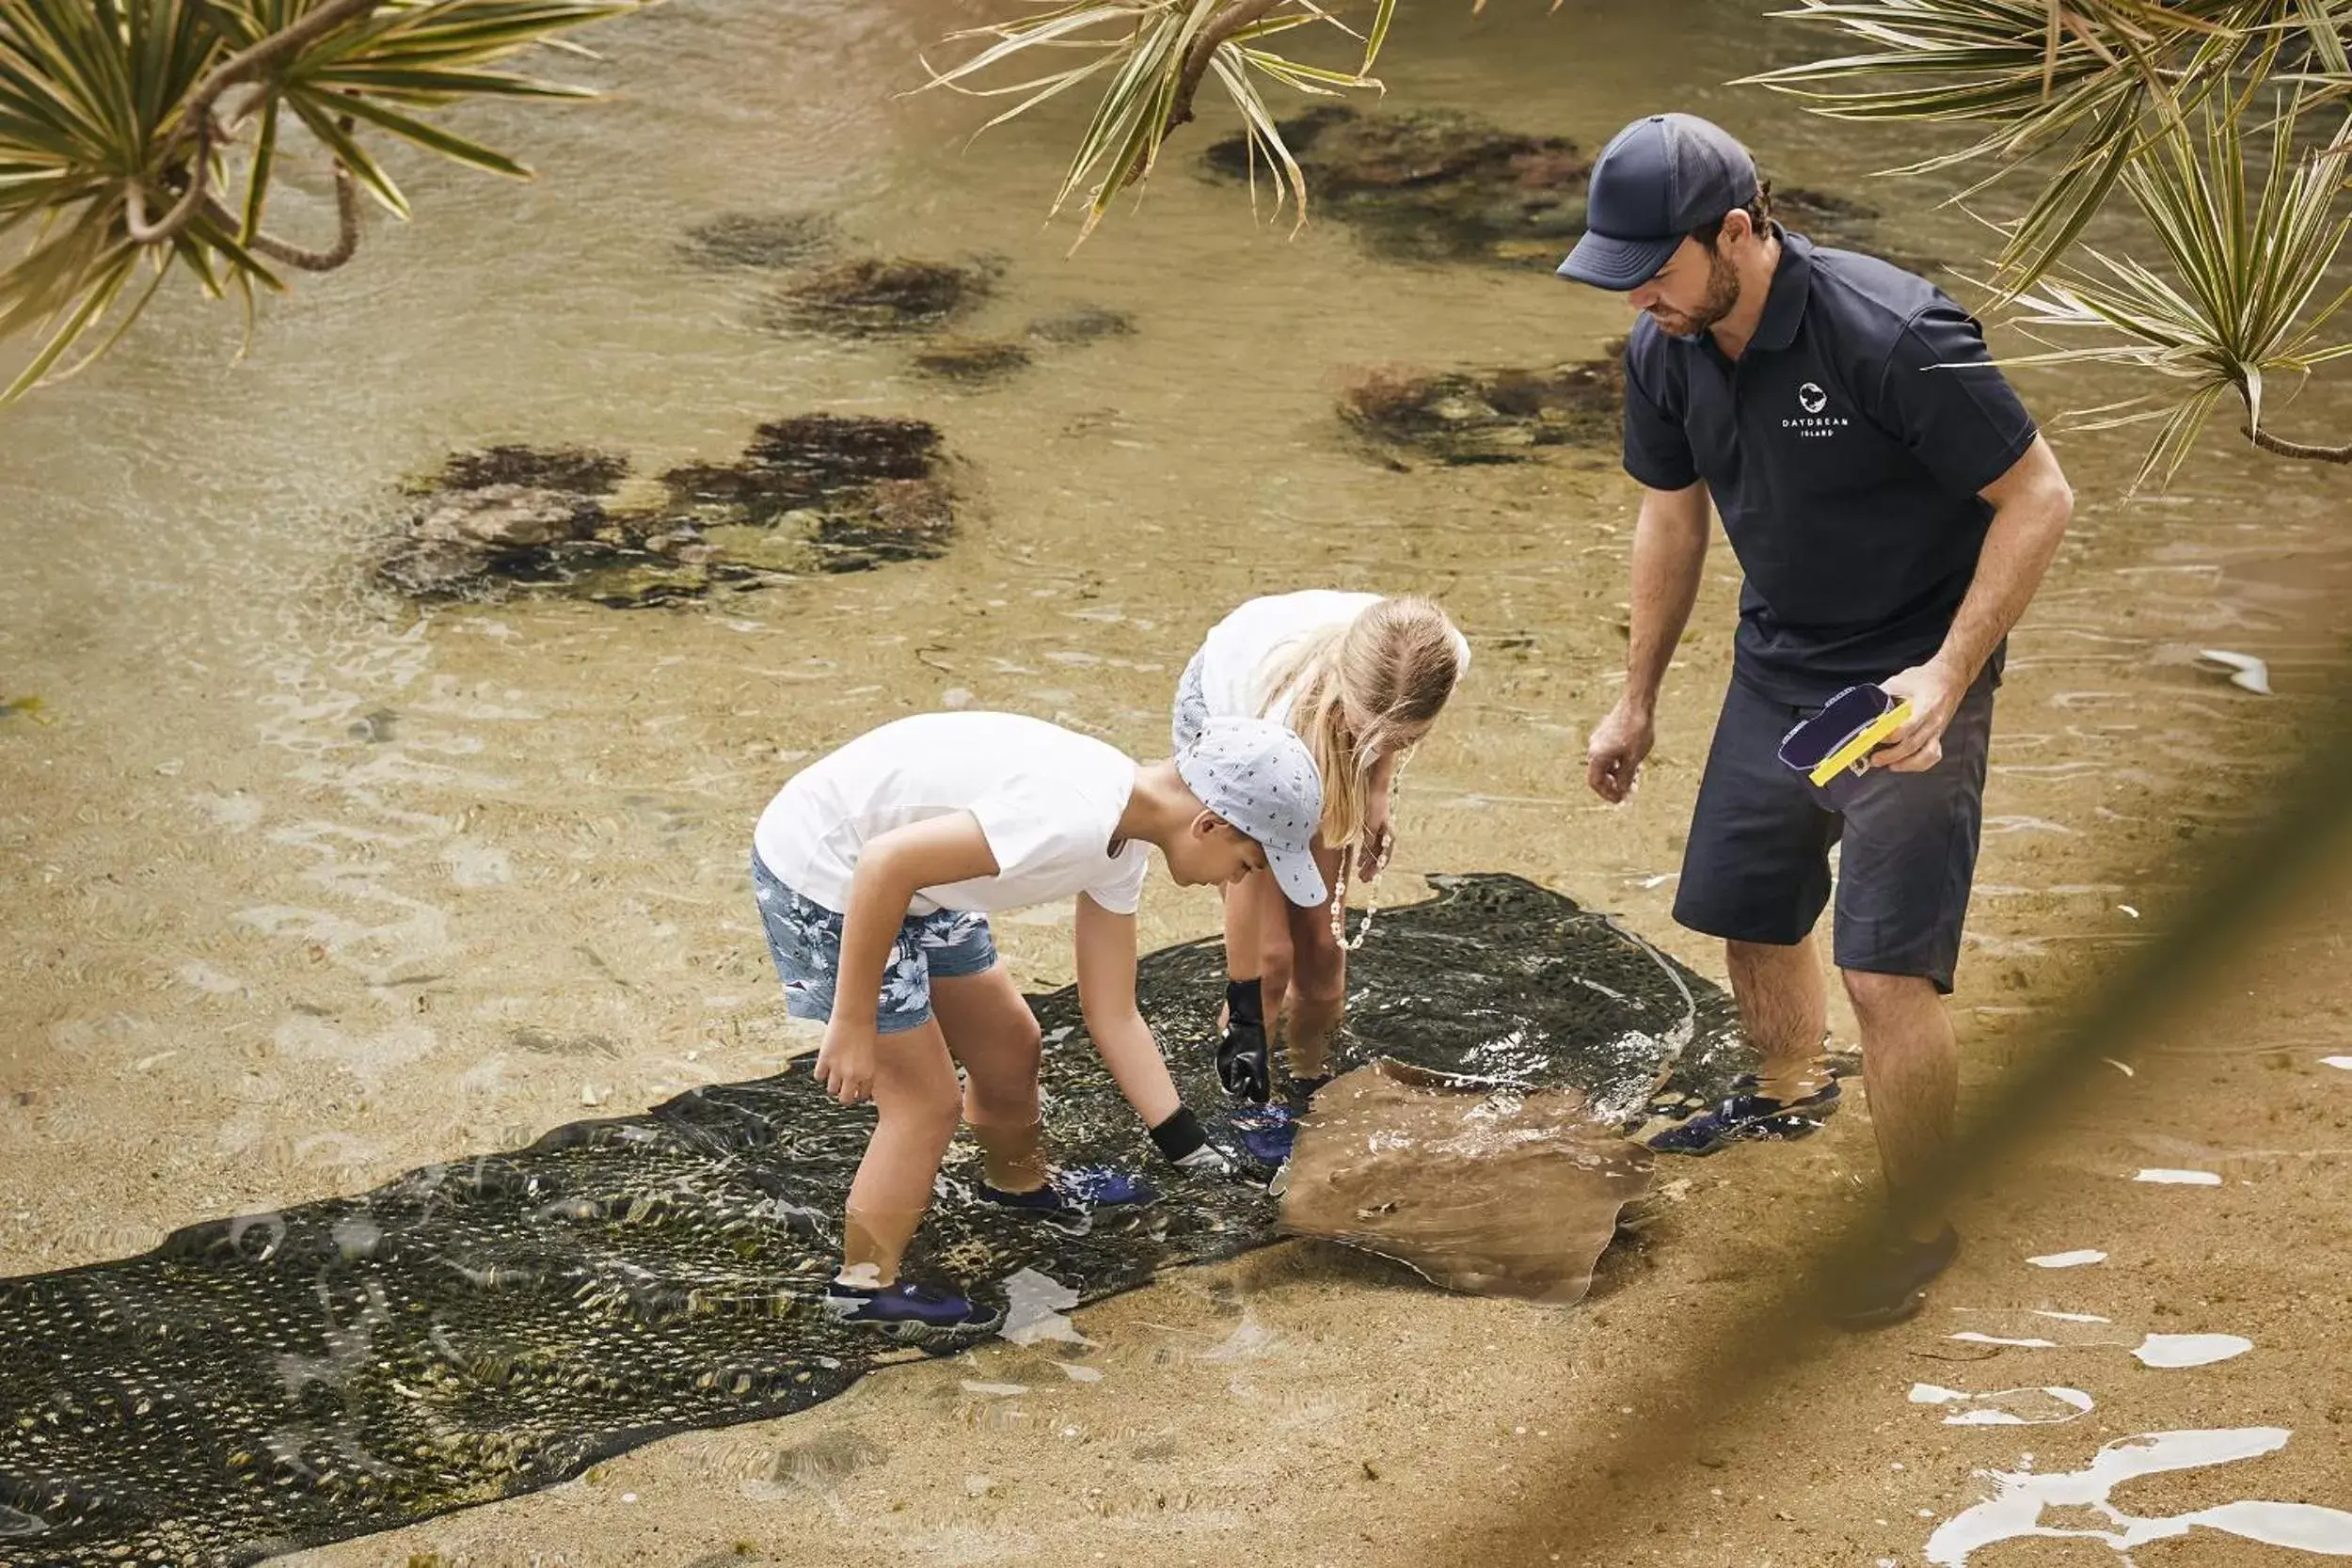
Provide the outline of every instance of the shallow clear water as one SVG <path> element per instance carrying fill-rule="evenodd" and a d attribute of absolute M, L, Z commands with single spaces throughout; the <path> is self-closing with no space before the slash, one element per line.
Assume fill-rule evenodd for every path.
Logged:
<path fill-rule="evenodd" d="M 479 119 L 543 171 L 532 186 L 415 166 L 416 224 L 372 223 L 361 261 L 269 308 L 242 363 L 233 310 L 157 311 L 109 362 L 8 412 L 0 436 L 0 697 L 38 696 L 47 723 L 0 717 L 0 1269 L 28 1270 L 138 1249 L 183 1220 L 352 1188 L 454 1151 L 517 1144 L 587 1105 L 634 1107 L 688 1085 L 770 1071 L 787 1047 L 740 878 L 749 822 L 799 759 L 955 689 L 1155 751 L 1175 676 L 1204 626 L 1247 594 L 1311 582 L 1438 593 L 1478 649 L 1472 680 L 1408 780 L 1396 870 L 1513 870 L 1556 885 L 1710 964 L 1666 919 L 1687 804 L 1728 651 L 1733 565 L 1718 552 L 1640 804 L 1612 813 L 1581 787 L 1582 736 L 1615 691 L 1630 491 L 1606 452 L 1505 468 L 1383 470 L 1342 441 L 1331 401 L 1350 367 L 1539 363 L 1589 356 L 1624 325 L 1617 303 L 1531 272 L 1375 262 L 1339 224 L 1253 226 L 1241 194 L 1197 172 L 1216 117 L 1178 142 L 1145 203 L 1066 258 L 1072 228 L 1041 226 L 1074 110 L 966 140 L 971 104 L 891 94 L 916 82 L 914 51 L 976 14 L 965 5 L 738 4 L 661 8 L 598 34 L 600 105 Z M 2022 965 L 2131 942 L 2139 876 L 2185 833 L 2261 809 L 2240 792 L 2292 726 L 2326 648 L 2308 625 L 2346 581 L 2331 477 L 2215 446 L 2173 496 L 2119 500 L 2137 449 L 2104 436 L 2062 442 L 2082 519 L 2016 650 L 1997 732 L 1988 845 L 1962 1001 L 1994 1022 L 2021 1009 Z M 708 610 L 632 613 L 531 603 L 417 612 L 363 586 L 396 486 L 454 451 L 500 441 L 584 442 L 628 455 L 640 474 L 735 452 L 758 420 L 816 409 L 934 419 L 959 459 L 965 526 L 946 560 L 787 586 Z M 1907 248 L 1965 256 L 1975 230 L 1921 185 L 1867 182 L 1907 140 L 1823 123 L 1723 81 L 1803 46 L 1740 6 L 1410 10 L 1391 42 L 1391 96 L 1596 145 L 1629 115 L 1667 102 L 1706 110 L 1748 135 L 1783 181 L 1867 196 Z M 685 265 L 678 236 L 721 212 L 814 209 L 880 253 L 1004 258 L 1003 291 L 970 330 L 1007 335 L 1038 312 L 1084 302 L 1132 312 L 1135 335 L 1051 351 L 1000 389 L 958 390 L 911 373 L 905 345 L 774 335 L 753 325 L 764 279 Z M 1065 917 L 1048 910 L 1004 925 L 1001 942 L 1025 983 L 1067 976 Z M 2286 697 L 2267 705 L 2192 665 L 2212 645 L 2259 652 Z M 1145 908 L 1148 946 L 1208 930 L 1214 905 L 1157 884 Z M 2043 413 L 2119 395 L 2109 378 L 2032 375 L 2023 385 Z M 2298 432 L 2340 425 L 2348 400 L 2310 397 L 2280 417 Z"/>

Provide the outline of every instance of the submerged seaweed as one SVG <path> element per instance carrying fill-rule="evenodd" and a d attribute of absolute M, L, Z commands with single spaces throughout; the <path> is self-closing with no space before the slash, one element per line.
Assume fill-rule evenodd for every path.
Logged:
<path fill-rule="evenodd" d="M 116 1562 L 241 1563 L 544 1486 L 667 1433 L 785 1415 L 838 1394 L 887 1354 L 887 1346 L 817 1307 L 836 1254 L 839 1207 L 871 1117 L 832 1102 L 806 1071 L 688 1092 L 641 1116 L 573 1123 L 522 1150 L 430 1165 L 368 1194 L 185 1227 L 145 1255 L 0 1284 L 0 1555 L 58 1567 Z M 1743 1063 L 1726 995 L 1604 918 L 1514 877 L 1443 879 L 1441 897 L 1386 914 L 1361 962 L 1341 1067 L 1389 1056 L 1441 1071 L 1580 1089 L 1608 1118 L 1638 1121 L 1663 1077 L 1666 1097 L 1721 1094 Z M 998 1301 L 1025 1269 L 1090 1302 L 1188 1260 L 1226 1256 L 1275 1238 L 1275 1203 L 1253 1185 L 1155 1170 L 1162 1198 L 1144 1209 L 1099 1210 L 1091 1232 L 1073 1239 L 971 1200 L 977 1154 L 959 1144 L 910 1267 Z M 1044 1031 L 1050 1141 L 1064 1160 L 1146 1167 L 1151 1147 L 1090 1049 L 1073 990 L 1031 999 Z M 1138 992 L 1190 1102 L 1207 1112 L 1221 1101 L 1204 1049 L 1224 981 L 1218 945 L 1200 942 L 1147 958 Z"/>
<path fill-rule="evenodd" d="M 681 466 L 660 476 L 668 505 L 649 510 L 621 509 L 605 493 L 627 470 L 625 461 L 572 451 L 503 447 L 453 458 L 413 508 L 376 570 L 386 583 L 417 599 L 497 598 L 520 591 L 553 594 L 615 608 L 642 608 L 698 599 L 808 572 L 838 572 L 942 555 L 953 535 L 954 508 L 938 429 L 917 420 L 813 414 L 762 424 L 737 462 Z"/>
<path fill-rule="evenodd" d="M 1064 345 L 1089 342 L 1107 337 L 1132 335 L 1136 330 L 1136 321 L 1130 313 L 1108 307 L 1078 305 L 1033 319 L 1026 327 L 1027 336 L 1041 341 Z"/>
<path fill-rule="evenodd" d="M 1025 345 L 1009 341 L 960 340 L 947 341 L 913 356 L 912 365 L 920 372 L 944 379 L 966 383 L 983 383 L 1001 380 L 1028 366 L 1033 356 Z"/>
<path fill-rule="evenodd" d="M 934 330 L 951 324 L 978 305 L 993 289 L 996 273 L 990 265 L 863 257 L 847 259 L 805 271 L 776 290 L 759 318 L 770 330 L 804 330 L 850 337 L 884 336 Z"/>
<path fill-rule="evenodd" d="M 1445 109 L 1408 109 L 1372 114 L 1327 103 L 1279 122 L 1279 131 L 1305 173 L 1319 208 L 1354 227 L 1374 254 L 1391 260 L 1420 261 L 1487 261 L 1524 263 L 1534 255 L 1555 256 L 1582 228 L 1590 160 L 1565 138 L 1512 134 L 1469 114 Z M 1250 153 L 1247 138 L 1237 135 L 1212 144 L 1205 156 L 1211 169 L 1232 178 L 1248 177 Z"/>
<path fill-rule="evenodd" d="M 760 424 L 739 461 L 727 465 L 690 465 L 665 472 L 661 480 L 675 505 L 715 504 L 742 509 L 744 521 L 769 524 L 787 512 L 838 499 L 881 482 L 931 479 L 942 460 L 942 439 L 937 428 L 920 420 L 817 414 Z"/>
<path fill-rule="evenodd" d="M 828 250 L 836 240 L 833 220 L 828 214 L 814 212 L 725 213 L 690 228 L 680 245 L 680 252 L 691 264 L 710 268 L 782 269 L 801 265 Z"/>
<path fill-rule="evenodd" d="M 1592 160 L 1569 140 L 1510 132 L 1467 113 L 1442 109 L 1391 109 L 1370 113 L 1325 103 L 1279 122 L 1279 130 L 1305 174 L 1318 208 L 1351 226 L 1373 253 L 1387 260 L 1422 262 L 1479 261 L 1519 267 L 1553 267 L 1582 232 Z M 1875 207 L 1806 187 L 1774 191 L 1774 211 L 1791 228 L 1824 245 L 1871 253 L 1915 271 L 1931 271 L 1941 264 L 1932 259 L 1878 245 Z M 1236 135 L 1215 143 L 1204 153 L 1210 170 L 1239 180 L 1251 174 L 1249 142 Z"/>
<path fill-rule="evenodd" d="M 502 445 L 453 454 L 425 488 L 445 491 L 479 491 L 506 486 L 594 498 L 608 494 L 626 478 L 631 466 L 625 457 L 577 447 L 540 448 L 524 445 Z"/>

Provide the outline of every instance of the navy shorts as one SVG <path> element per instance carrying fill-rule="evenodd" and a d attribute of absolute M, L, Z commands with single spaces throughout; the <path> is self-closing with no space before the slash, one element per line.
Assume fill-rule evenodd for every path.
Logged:
<path fill-rule="evenodd" d="M 915 1028 L 931 1020 L 930 982 L 937 978 L 958 978 L 984 973 L 997 962 L 990 927 L 983 912 L 945 909 L 904 919 L 885 966 L 877 1009 L 877 1034 L 894 1034 Z M 804 897 L 779 879 L 755 853 L 752 865 L 755 895 L 791 1018 L 828 1022 L 834 1000 L 845 917 Z"/>
<path fill-rule="evenodd" d="M 1942 761 L 1925 772 L 1842 774 L 1822 788 L 1779 761 L 1776 749 L 1788 728 L 1819 709 L 1773 701 L 1734 679 L 1719 720 L 1695 805 L 1674 911 L 1677 923 L 1704 934 L 1760 944 L 1792 945 L 1811 932 L 1832 893 L 1830 848 L 1838 845 L 1833 957 L 1840 969 L 1930 978 L 1946 994 L 1951 990 L 1979 842 L 1982 797 L 1994 703 L 1994 679 L 1988 672 L 1967 692 L 1944 735 Z"/>

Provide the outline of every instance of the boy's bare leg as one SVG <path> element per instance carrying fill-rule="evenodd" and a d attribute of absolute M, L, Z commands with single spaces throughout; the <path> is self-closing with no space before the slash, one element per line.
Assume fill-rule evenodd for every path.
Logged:
<path fill-rule="evenodd" d="M 1330 903 L 1305 910 L 1283 901 L 1291 960 L 1290 1014 L 1286 1033 L 1288 1070 L 1294 1079 L 1317 1080 L 1329 1074 L 1329 1045 L 1343 1014 L 1345 996 L 1345 951 L 1332 933 Z M 1316 843 L 1314 856 L 1327 887 L 1335 888 L 1343 853 Z"/>
<path fill-rule="evenodd" d="M 987 1182 L 1003 1192 L 1032 1192 L 1045 1186 L 1049 1173 L 1041 1149 L 1041 1119 L 1039 1083 L 1041 1049 L 1041 1026 L 1001 962 L 977 975 L 932 978 L 931 1002 L 951 1056 L 964 1068 L 963 1116 L 983 1149 Z"/>
<path fill-rule="evenodd" d="M 958 1122 L 961 1105 L 956 1073 L 936 1019 L 914 1030 L 880 1036 L 873 1092 L 878 1120 L 849 1193 L 842 1283 L 870 1288 L 895 1284 L 900 1260 L 930 1199 L 936 1173 Z"/>

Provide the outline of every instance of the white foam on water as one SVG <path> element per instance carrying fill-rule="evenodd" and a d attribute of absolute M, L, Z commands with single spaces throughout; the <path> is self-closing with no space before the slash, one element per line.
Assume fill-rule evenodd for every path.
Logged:
<path fill-rule="evenodd" d="M 1015 1397 L 1030 1392 L 1027 1385 L 979 1381 L 971 1379 L 962 1379 L 960 1385 L 964 1391 L 978 1395 L 995 1397 Z"/>
<path fill-rule="evenodd" d="M 2205 1171 L 2159 1168 L 2142 1168 L 2133 1179 L 2137 1181 L 2153 1183 L 2217 1186 L 2223 1183 L 2219 1174 Z"/>
<path fill-rule="evenodd" d="M 1000 1337 L 1015 1344 L 1029 1345 L 1048 1339 L 1083 1345 L 1092 1345 L 1062 1310 L 1079 1304 L 1078 1292 L 1033 1268 L 1025 1267 L 1003 1280 L 1008 1298 L 1007 1317 Z"/>
<path fill-rule="evenodd" d="M 2117 1440 L 2103 1447 L 2083 1471 L 2053 1473 L 1981 1471 L 1994 1485 L 1994 1494 L 1941 1524 L 1926 1544 L 1926 1561 L 1935 1568 L 1964 1568 L 1974 1552 L 2004 1542 L 2032 1537 L 2099 1541 L 2122 1557 L 2153 1542 L 2186 1536 L 2200 1527 L 2258 1543 L 2330 1557 L 2352 1557 L 2352 1513 L 2311 1504 L 2246 1500 L 2171 1516 L 2143 1517 L 2122 1513 L 2107 1500 L 2115 1486 L 2144 1475 L 2238 1462 L 2280 1450 L 2292 1435 L 2285 1428 L 2158 1432 Z M 2088 1509 L 2106 1516 L 2112 1528 L 2047 1528 L 2039 1522 L 2045 1508 Z"/>
<path fill-rule="evenodd" d="M 183 984 L 210 995 L 230 995 L 246 990 L 246 982 L 201 960 L 192 960 L 182 965 L 176 973 L 176 977 Z"/>
<path fill-rule="evenodd" d="M 442 863 L 454 885 L 461 888 L 483 888 L 511 883 L 514 879 L 511 859 L 505 849 L 461 838 L 451 841 L 442 850 Z"/>
<path fill-rule="evenodd" d="M 2096 1314 L 2077 1313 L 2042 1309 L 2033 1309 L 2032 1315 L 2042 1318 L 2056 1321 L 2085 1323 L 2110 1323 L 2112 1320 Z"/>
<path fill-rule="evenodd" d="M 2252 1350 L 2252 1340 L 2239 1336 L 2224 1334 L 2165 1335 L 2150 1333 L 2133 1354 L 2142 1364 L 2154 1368 L 2177 1369 L 2201 1366 L 2230 1359 Z"/>
<path fill-rule="evenodd" d="M 2108 1257 L 2105 1252 L 2093 1249 L 2078 1249 L 2058 1253 L 2026 1258 L 2030 1265 L 2047 1269 L 2060 1269 L 2083 1266 L 2104 1262 Z"/>
<path fill-rule="evenodd" d="M 1195 1353 L 1193 1359 L 1211 1362 L 1237 1362 L 1260 1359 L 1275 1354 L 1284 1341 L 1279 1334 L 1260 1323 L 1245 1312 L 1244 1319 L 1224 1340 L 1207 1350 Z"/>
<path fill-rule="evenodd" d="M 2035 1338 L 2005 1338 L 1993 1336 L 1975 1331 L 1963 1331 L 1948 1336 L 1952 1340 L 2020 1348 L 2058 1348 L 2056 1341 Z"/>
<path fill-rule="evenodd" d="M 278 1053 L 292 1059 L 326 1061 L 343 1069 L 371 1089 L 380 1085 L 389 1075 L 431 1053 L 437 1046 L 437 1033 L 426 1025 L 404 1022 L 393 1025 L 371 1037 L 347 1032 L 324 1020 L 299 1013 L 279 1022 L 272 1040 Z"/>
<path fill-rule="evenodd" d="M 2322 1065 L 2344 1070 L 2352 1071 L 2352 1055 L 2330 1055 L 2321 1058 Z"/>
<path fill-rule="evenodd" d="M 1974 1394 L 1926 1384 L 1914 1384 L 1908 1398 L 1912 1403 L 1968 1406 L 1944 1417 L 1944 1424 L 1964 1426 L 2060 1424 L 2076 1418 L 2093 1409 L 2092 1398 L 2082 1390 L 2060 1386 L 2015 1388 Z"/>
<path fill-rule="evenodd" d="M 2230 670 L 2229 681 L 2233 686 L 2265 696 L 2275 694 L 2269 681 L 2268 666 L 2262 657 L 2233 650 L 2202 649 L 2198 651 L 2198 659 Z"/>

